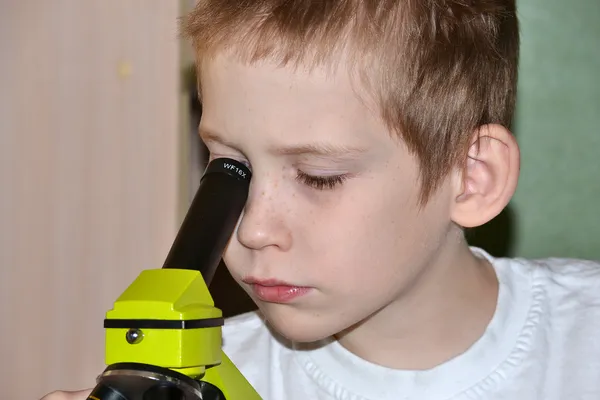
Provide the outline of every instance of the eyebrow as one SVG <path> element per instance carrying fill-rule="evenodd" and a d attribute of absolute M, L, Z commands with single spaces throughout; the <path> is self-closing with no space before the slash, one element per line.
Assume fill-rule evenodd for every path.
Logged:
<path fill-rule="evenodd" d="M 308 155 L 343 158 L 344 157 L 354 157 L 366 152 L 365 148 L 322 142 L 314 143 L 272 148 L 271 151 L 276 154 L 283 155 Z"/>
<path fill-rule="evenodd" d="M 272 147 L 268 150 L 273 154 L 282 155 L 310 155 L 330 157 L 354 157 L 366 152 L 367 148 L 356 146 L 352 146 L 323 142 L 311 143 L 296 145 L 277 147 Z M 199 134 L 204 141 L 212 141 L 234 149 L 239 147 L 234 143 L 227 140 L 215 132 L 199 128 Z"/>

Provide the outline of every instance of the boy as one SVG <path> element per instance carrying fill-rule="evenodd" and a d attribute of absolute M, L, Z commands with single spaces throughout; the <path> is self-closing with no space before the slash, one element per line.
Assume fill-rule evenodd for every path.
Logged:
<path fill-rule="evenodd" d="M 224 257 L 233 277 L 258 304 L 260 311 L 228 319 L 224 329 L 224 350 L 264 399 L 416 400 L 461 399 L 562 400 L 600 399 L 600 266 L 592 262 L 552 259 L 536 261 L 498 259 L 467 245 L 462 229 L 483 225 L 502 211 L 515 191 L 519 173 L 519 148 L 508 128 L 514 108 L 519 40 L 514 0 L 461 1 L 333 0 L 256 0 L 248 1 L 202 0 L 183 24 L 195 47 L 203 110 L 200 132 L 213 157 L 231 157 L 247 163 L 254 171 L 248 202 Z M 55 392 L 45 399 L 84 399 L 86 393 Z"/>

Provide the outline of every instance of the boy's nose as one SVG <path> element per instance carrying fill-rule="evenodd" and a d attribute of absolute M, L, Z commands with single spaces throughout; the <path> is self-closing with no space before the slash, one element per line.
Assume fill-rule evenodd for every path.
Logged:
<path fill-rule="evenodd" d="M 284 216 L 281 214 L 281 210 L 270 200 L 263 195 L 259 195 L 257 199 L 249 199 L 237 230 L 237 239 L 244 247 L 255 250 L 258 250 L 269 247 L 274 246 L 283 251 L 289 250 L 292 244 L 292 236 L 290 231 L 286 225 Z"/>

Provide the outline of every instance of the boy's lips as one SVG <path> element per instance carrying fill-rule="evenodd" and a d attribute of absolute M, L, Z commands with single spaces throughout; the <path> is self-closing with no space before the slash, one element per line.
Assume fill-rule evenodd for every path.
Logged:
<path fill-rule="evenodd" d="M 280 303 L 287 303 L 309 292 L 311 288 L 296 285 L 275 279 L 258 279 L 250 277 L 242 279 L 242 281 L 250 286 L 256 297 L 265 302 Z"/>

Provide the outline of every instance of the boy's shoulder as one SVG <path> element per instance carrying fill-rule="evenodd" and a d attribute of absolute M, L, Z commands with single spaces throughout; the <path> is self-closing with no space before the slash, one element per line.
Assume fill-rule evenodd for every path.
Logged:
<path fill-rule="evenodd" d="M 498 308 L 504 308 L 506 323 L 521 326 L 520 340 L 527 345 L 531 352 L 530 356 L 536 358 L 541 356 L 531 356 L 537 351 L 544 353 L 546 357 L 558 357 L 552 362 L 548 361 L 547 368 L 564 369 L 569 362 L 557 353 L 567 352 L 571 361 L 577 363 L 576 359 L 594 364 L 595 371 L 600 372 L 600 342 L 594 339 L 600 331 L 600 262 L 581 259 L 552 257 L 548 258 L 530 259 L 514 257 L 516 258 L 490 258 L 499 278 L 504 301 L 499 300 Z M 524 319 L 516 321 L 514 315 L 523 312 Z M 564 360 L 557 363 L 558 358 Z M 595 358 L 593 362 L 589 357 Z"/>
<path fill-rule="evenodd" d="M 272 398 L 273 392 L 285 392 L 286 388 L 284 387 L 288 373 L 298 368 L 294 357 L 291 343 L 274 332 L 266 323 L 265 319 L 259 311 L 254 311 L 227 318 L 222 330 L 223 336 L 223 350 L 244 376 L 260 394 L 264 398 Z"/>
<path fill-rule="evenodd" d="M 596 339 L 600 328 L 600 263 L 596 261 L 570 258 L 544 258 L 536 259 L 514 258 L 496 258 L 493 263 L 500 276 L 504 276 L 504 290 L 508 299 L 521 299 L 520 305 L 504 306 L 511 311 L 521 308 L 526 310 L 527 317 L 520 326 L 520 334 L 510 359 L 520 359 L 522 363 L 519 369 L 523 389 L 527 380 L 538 379 L 537 386 L 554 392 L 549 398 L 587 398 L 582 393 L 599 393 L 598 378 L 600 374 L 600 342 Z M 508 315 L 506 319 L 508 325 L 514 325 L 514 321 Z M 516 293 L 518 291 L 526 292 L 526 296 Z M 530 371 L 536 371 L 535 378 Z"/>
<path fill-rule="evenodd" d="M 225 324 L 223 329 L 235 329 L 236 327 L 243 326 L 259 327 L 264 325 L 265 320 L 259 310 L 253 310 L 236 315 L 225 318 Z"/>
<path fill-rule="evenodd" d="M 225 323 L 222 330 L 223 342 L 223 349 L 227 354 L 231 353 L 242 362 L 246 359 L 251 359 L 257 362 L 258 355 L 268 350 L 272 353 L 275 349 L 278 353 L 284 353 L 287 351 L 292 351 L 293 346 L 291 342 L 272 330 L 259 310 L 255 310 L 231 317 L 225 319 Z"/>
<path fill-rule="evenodd" d="M 223 328 L 223 338 L 225 347 L 232 346 L 247 339 L 257 340 L 261 337 L 268 333 L 268 326 L 264 317 L 259 310 L 254 310 L 225 318 L 225 322 Z M 249 335 L 244 335 L 241 333 L 246 333 Z"/>
<path fill-rule="evenodd" d="M 578 276 L 595 275 L 599 273 L 600 269 L 600 261 L 589 260 L 583 259 L 554 257 L 533 259 L 517 258 L 512 259 L 513 261 L 523 265 L 545 269 L 551 274 L 563 276 Z"/>
<path fill-rule="evenodd" d="M 529 258 L 517 256 L 493 256 L 484 249 L 472 246 L 470 249 L 475 255 L 488 260 L 494 267 L 499 272 L 507 270 L 513 273 L 524 274 L 536 276 L 557 277 L 560 279 L 579 279 L 588 277 L 600 279 L 600 260 L 594 260 L 562 257 Z"/>
<path fill-rule="evenodd" d="M 222 346 L 224 351 L 228 354 L 232 352 L 236 353 L 247 347 L 251 348 L 245 344 L 252 343 L 254 347 L 259 341 L 264 340 L 268 337 L 266 330 L 266 326 L 258 311 L 252 311 L 241 314 L 225 318 L 224 326 L 222 328 Z"/>
<path fill-rule="evenodd" d="M 564 290 L 573 290 L 596 289 L 600 287 L 600 262 L 591 260 L 570 258 L 548 257 L 550 258 L 534 258 L 530 259 L 517 257 L 511 258 L 495 258 L 488 256 L 498 272 L 501 269 L 506 268 L 512 273 L 527 275 L 531 276 L 535 283 L 544 283 L 547 288 L 561 288 Z M 593 295 L 600 298 L 600 292 L 594 292 Z"/>
<path fill-rule="evenodd" d="M 491 256 L 481 249 L 473 248 L 474 253 L 488 259 L 494 267 L 501 283 L 507 291 L 522 290 L 527 290 L 530 294 L 531 305 L 537 304 L 541 310 L 545 310 L 547 318 L 553 319 L 562 315 L 559 311 L 569 310 L 576 313 L 594 314 L 594 323 L 600 323 L 600 261 L 570 258 L 550 257 L 546 258 L 498 257 Z"/>

